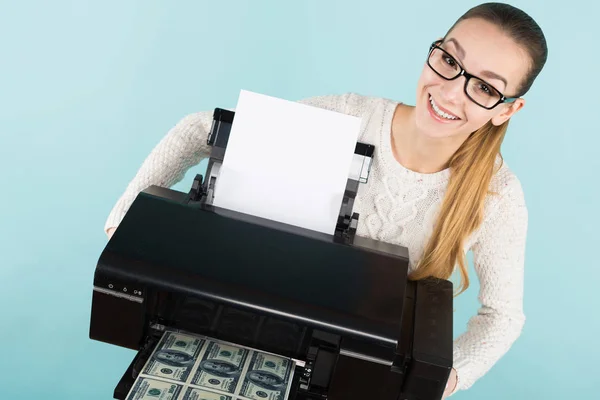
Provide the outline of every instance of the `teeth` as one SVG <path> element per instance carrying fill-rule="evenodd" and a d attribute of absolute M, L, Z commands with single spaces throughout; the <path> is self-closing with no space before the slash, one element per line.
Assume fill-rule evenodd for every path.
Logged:
<path fill-rule="evenodd" d="M 456 120 L 458 118 L 457 117 L 446 113 L 440 110 L 434 102 L 433 99 L 430 94 L 430 96 L 429 99 L 432 106 L 432 107 L 438 115 L 444 118 L 452 120 Z"/>

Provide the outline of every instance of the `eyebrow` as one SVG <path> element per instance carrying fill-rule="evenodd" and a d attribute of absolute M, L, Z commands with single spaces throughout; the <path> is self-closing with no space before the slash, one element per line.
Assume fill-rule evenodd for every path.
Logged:
<path fill-rule="evenodd" d="M 464 49 L 458 42 L 456 39 L 452 38 L 449 39 L 445 41 L 449 43 L 453 43 L 455 48 L 456 48 L 458 55 L 462 62 L 466 57 L 466 53 Z M 498 74 L 491 71 L 486 70 L 482 71 L 481 70 L 481 75 L 491 79 L 495 79 L 499 80 L 503 82 L 505 87 L 507 86 L 507 81 L 505 78 Z"/>

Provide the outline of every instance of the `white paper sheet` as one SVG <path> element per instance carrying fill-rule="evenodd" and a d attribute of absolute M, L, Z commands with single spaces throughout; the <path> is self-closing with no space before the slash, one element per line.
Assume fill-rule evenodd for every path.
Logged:
<path fill-rule="evenodd" d="M 213 203 L 216 206 L 329 234 L 333 234 L 354 155 L 354 151 L 360 130 L 360 118 L 300 103 L 242 90 L 237 105 L 224 159 L 217 181 Z"/>

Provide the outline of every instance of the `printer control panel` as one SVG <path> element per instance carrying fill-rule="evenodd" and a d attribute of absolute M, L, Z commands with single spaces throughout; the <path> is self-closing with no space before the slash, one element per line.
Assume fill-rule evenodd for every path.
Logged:
<path fill-rule="evenodd" d="M 145 290 L 140 284 L 123 282 L 123 281 L 108 278 L 96 281 L 95 285 L 95 289 L 109 294 L 120 295 L 127 297 L 132 296 L 138 298 L 143 299 Z"/>

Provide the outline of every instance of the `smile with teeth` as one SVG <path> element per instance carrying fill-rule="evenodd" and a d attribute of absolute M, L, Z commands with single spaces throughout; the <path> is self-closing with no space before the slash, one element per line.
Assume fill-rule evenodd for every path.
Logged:
<path fill-rule="evenodd" d="M 431 95 L 430 94 L 429 99 L 433 109 L 437 115 L 443 118 L 451 120 L 455 120 L 459 119 L 459 118 L 451 114 L 446 113 L 440 110 L 436 104 L 435 103 Z"/>

